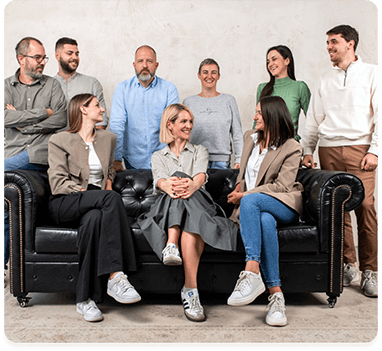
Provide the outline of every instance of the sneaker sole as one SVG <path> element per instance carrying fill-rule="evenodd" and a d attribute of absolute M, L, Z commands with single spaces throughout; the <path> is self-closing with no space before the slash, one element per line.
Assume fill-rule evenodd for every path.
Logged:
<path fill-rule="evenodd" d="M 170 256 L 163 259 L 163 264 L 167 266 L 181 266 L 183 263 L 182 259 L 179 257 L 174 256 Z"/>
<path fill-rule="evenodd" d="M 206 320 L 206 317 L 204 315 L 202 316 L 197 317 L 187 314 L 185 310 L 185 315 L 187 319 L 193 322 L 202 322 Z"/>
<path fill-rule="evenodd" d="M 122 304 L 131 304 L 136 303 L 140 301 L 141 301 L 141 296 L 138 295 L 137 297 L 125 300 L 123 300 L 116 296 L 113 292 L 108 289 L 107 292 L 108 295 L 112 297 L 118 302 Z"/>
<path fill-rule="evenodd" d="M 163 260 L 163 264 L 165 265 L 172 266 L 178 266 L 182 265 L 182 261 L 181 259 L 179 260 L 171 258 L 166 258 L 168 259 Z"/>
<path fill-rule="evenodd" d="M 267 314 L 266 318 L 266 322 L 268 325 L 275 326 L 285 326 L 287 323 L 287 319 L 286 317 L 281 319 L 269 317 Z"/>
<path fill-rule="evenodd" d="M 231 306 L 242 306 L 247 305 L 251 303 L 260 295 L 266 290 L 264 284 L 263 284 L 257 288 L 252 294 L 247 296 L 247 297 L 240 299 L 231 300 L 230 298 L 228 299 L 227 304 Z"/>
<path fill-rule="evenodd" d="M 90 317 L 86 317 L 77 307 L 77 312 L 82 315 L 83 315 L 85 321 L 90 322 L 95 322 L 102 321 L 104 319 L 102 315 L 100 316 Z"/>
<path fill-rule="evenodd" d="M 187 313 L 188 312 L 184 309 L 184 311 L 184 313 L 187 319 L 193 322 L 202 322 L 206 320 L 206 316 L 204 314 L 202 315 L 197 316 L 197 317 Z M 184 301 L 182 297 L 181 296 L 181 300 L 183 307 L 184 308 Z"/>

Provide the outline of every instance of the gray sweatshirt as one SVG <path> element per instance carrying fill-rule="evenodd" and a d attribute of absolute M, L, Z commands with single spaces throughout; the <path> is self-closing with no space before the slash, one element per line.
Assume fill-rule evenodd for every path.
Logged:
<path fill-rule="evenodd" d="M 194 124 L 190 140 L 192 144 L 205 146 L 209 152 L 209 161 L 220 161 L 225 162 L 230 161 L 230 157 L 232 153 L 231 136 L 235 155 L 235 163 L 240 163 L 241 154 L 243 145 L 243 135 L 238 107 L 235 98 L 228 94 L 222 94 L 212 98 L 204 98 L 197 95 L 187 97 L 182 103 L 190 108 L 194 116 Z"/>

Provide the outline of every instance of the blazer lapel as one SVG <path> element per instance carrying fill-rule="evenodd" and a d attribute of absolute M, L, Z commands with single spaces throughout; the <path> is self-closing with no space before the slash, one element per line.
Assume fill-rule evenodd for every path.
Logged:
<path fill-rule="evenodd" d="M 281 151 L 281 147 L 280 147 L 275 150 L 271 148 L 269 148 L 260 166 L 259 172 L 256 181 L 255 188 L 259 185 L 272 163 Z"/>

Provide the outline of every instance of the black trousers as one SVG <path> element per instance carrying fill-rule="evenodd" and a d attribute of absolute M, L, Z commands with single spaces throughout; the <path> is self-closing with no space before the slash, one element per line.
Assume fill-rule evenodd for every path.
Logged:
<path fill-rule="evenodd" d="M 49 203 L 50 215 L 58 225 L 71 228 L 78 228 L 77 245 L 79 260 L 79 275 L 76 292 L 76 301 L 81 302 L 90 298 L 98 302 L 102 302 L 103 296 L 103 286 L 108 274 L 119 271 L 131 273 L 136 271 L 136 264 L 134 248 L 127 214 L 120 195 L 114 191 L 106 190 L 89 190 L 72 194 L 51 196 Z"/>

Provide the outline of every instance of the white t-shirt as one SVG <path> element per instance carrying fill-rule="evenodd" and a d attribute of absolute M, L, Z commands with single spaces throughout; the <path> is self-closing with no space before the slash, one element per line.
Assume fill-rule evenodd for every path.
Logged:
<path fill-rule="evenodd" d="M 88 162 L 89 164 L 89 184 L 92 184 L 101 188 L 102 182 L 103 171 L 101 163 L 96 153 L 92 142 L 86 142 L 86 143 L 89 147 L 89 158 Z"/>

